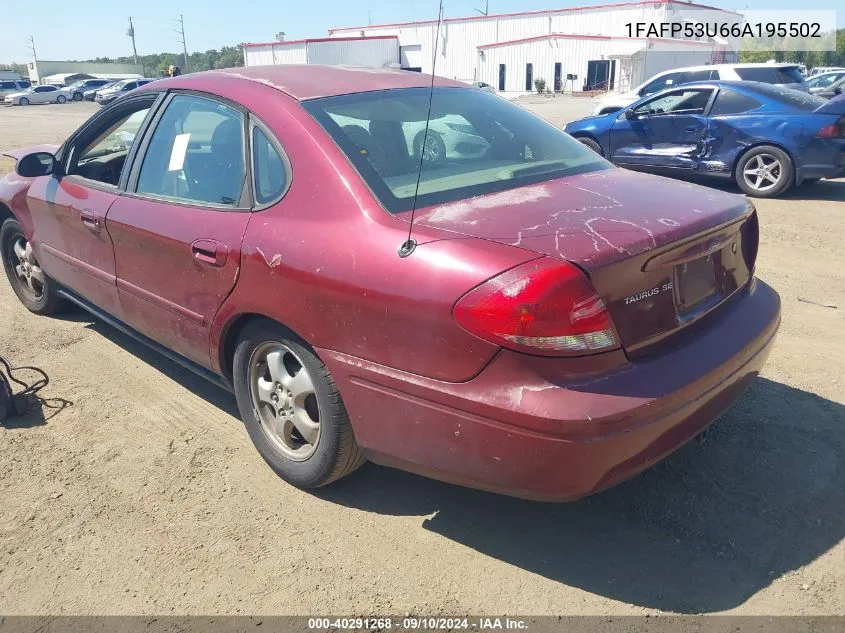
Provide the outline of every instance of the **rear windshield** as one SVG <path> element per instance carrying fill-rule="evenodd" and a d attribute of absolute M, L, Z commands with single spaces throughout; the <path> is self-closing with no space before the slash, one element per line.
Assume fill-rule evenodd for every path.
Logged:
<path fill-rule="evenodd" d="M 752 68 L 735 68 L 736 72 L 741 79 L 747 81 L 756 81 L 771 84 L 785 84 L 804 83 L 805 80 L 798 67 L 754 67 Z"/>
<path fill-rule="evenodd" d="M 770 98 L 786 105 L 806 111 L 814 111 L 826 103 L 826 99 L 797 90 L 780 86 L 770 85 L 756 85 L 754 90 L 769 97 Z"/>
<path fill-rule="evenodd" d="M 431 95 L 431 116 L 427 137 L 425 132 L 430 92 L 426 87 L 351 94 L 305 101 L 303 105 L 336 142 L 386 209 L 394 213 L 411 209 L 418 177 L 419 189 L 418 207 L 450 202 L 579 173 L 610 168 L 608 162 L 549 123 L 504 99 L 483 91 L 466 88 L 436 88 Z"/>

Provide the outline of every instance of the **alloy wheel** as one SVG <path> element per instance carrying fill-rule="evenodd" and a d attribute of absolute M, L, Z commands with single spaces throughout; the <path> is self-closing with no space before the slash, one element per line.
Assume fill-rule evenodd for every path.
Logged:
<path fill-rule="evenodd" d="M 315 391 L 314 381 L 302 361 L 289 347 L 277 342 L 266 342 L 256 347 L 251 356 L 249 366 L 249 385 L 251 398 L 259 419 L 262 430 L 269 441 L 288 458 L 294 461 L 304 461 L 313 455 L 319 442 L 321 433 L 320 410 Z"/>
<path fill-rule="evenodd" d="M 784 175 L 784 170 L 781 162 L 776 156 L 766 153 L 760 153 L 750 158 L 743 168 L 743 177 L 747 185 L 752 189 L 759 192 L 765 192 L 775 187 L 780 182 Z"/>
<path fill-rule="evenodd" d="M 421 151 L 423 160 L 426 162 L 436 162 L 442 159 L 441 152 L 441 145 L 437 138 L 429 134 L 425 139 L 424 143 L 420 140 Z"/>
<path fill-rule="evenodd" d="M 45 283 L 45 275 L 34 254 L 31 245 L 23 235 L 15 235 L 11 241 L 11 249 L 8 255 L 12 267 L 16 274 L 16 280 L 20 288 L 31 300 L 38 301 L 43 296 Z"/>

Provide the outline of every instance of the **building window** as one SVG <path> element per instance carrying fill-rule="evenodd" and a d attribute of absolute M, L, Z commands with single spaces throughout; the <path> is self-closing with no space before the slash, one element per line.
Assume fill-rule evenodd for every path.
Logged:
<path fill-rule="evenodd" d="M 506 72 L 506 68 L 505 64 L 499 64 L 499 76 L 498 87 L 499 91 L 505 91 Z"/>
<path fill-rule="evenodd" d="M 532 91 L 533 87 L 533 63 L 526 63 L 526 78 L 525 87 L 526 91 Z"/>

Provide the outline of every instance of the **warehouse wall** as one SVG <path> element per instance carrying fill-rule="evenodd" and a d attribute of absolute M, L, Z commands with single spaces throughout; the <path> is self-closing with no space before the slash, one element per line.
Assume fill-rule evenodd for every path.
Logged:
<path fill-rule="evenodd" d="M 376 40 L 343 40 L 335 42 L 307 42 L 307 63 L 312 64 L 345 65 L 380 68 L 392 63 L 400 63 L 398 39 L 378 39 Z"/>
<path fill-rule="evenodd" d="M 617 89 L 630 89 L 657 72 L 677 67 L 707 64 L 711 57 L 711 48 L 691 43 L 688 51 L 673 50 L 680 45 L 651 43 L 651 49 L 648 42 L 620 38 L 615 40 L 549 37 L 534 41 L 501 45 L 482 49 L 484 54 L 479 63 L 479 79 L 499 89 L 499 64 L 505 64 L 506 79 L 504 92 L 509 96 L 526 92 L 526 63 L 532 63 L 533 79 L 541 78 L 546 80 L 547 89 L 552 90 L 555 62 L 562 63 L 561 75 L 564 89 L 580 92 L 586 79 L 589 60 L 612 59 L 617 55 L 615 76 Z M 579 78 L 571 84 L 565 82 L 566 74 L 575 74 Z"/>
<path fill-rule="evenodd" d="M 307 63 L 306 45 L 303 43 L 280 43 L 256 46 L 249 46 L 244 48 L 245 66 L 271 65 L 278 64 L 303 64 Z"/>
<path fill-rule="evenodd" d="M 731 22 L 741 20 L 741 16 L 713 9 L 702 9 L 679 2 L 663 4 L 641 4 L 624 6 L 555 10 L 525 15 L 478 17 L 470 19 L 448 19 L 441 24 L 441 39 L 436 70 L 438 75 L 465 81 L 481 80 L 498 86 L 497 76 L 490 76 L 490 65 L 481 61 L 477 46 L 500 43 L 554 33 L 588 35 L 628 36 L 627 23 L 664 21 L 668 19 L 679 20 Z M 430 73 L 432 69 L 432 51 L 437 24 L 433 21 L 419 23 L 334 29 L 329 33 L 331 37 L 387 35 L 397 35 L 402 46 L 420 45 L 423 72 Z M 609 44 L 574 45 L 578 56 L 588 49 L 595 60 L 611 52 Z M 639 71 L 634 70 L 633 81 L 664 63 L 653 59 L 647 62 L 640 60 Z M 708 48 L 708 53 L 684 51 L 682 57 L 695 59 L 695 64 L 708 63 L 712 55 Z M 560 60 L 568 67 L 584 68 L 575 72 L 581 77 L 585 76 L 586 66 L 578 60 Z M 542 52 L 542 45 L 532 45 L 531 54 Z M 508 85 L 516 86 L 517 77 L 508 77 Z M 509 68 L 518 61 L 514 59 L 506 63 Z M 531 60 L 527 58 L 521 61 L 524 75 L 524 63 Z M 546 70 L 544 64 L 542 74 L 554 73 Z M 542 62 L 534 61 L 535 67 Z M 519 54 L 511 50 L 511 55 Z"/>

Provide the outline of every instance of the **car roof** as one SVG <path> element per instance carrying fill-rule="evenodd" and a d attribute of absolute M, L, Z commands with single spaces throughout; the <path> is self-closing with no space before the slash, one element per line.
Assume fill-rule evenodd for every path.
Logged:
<path fill-rule="evenodd" d="M 182 87 L 200 89 L 204 86 L 210 87 L 215 83 L 227 83 L 233 81 L 250 81 L 270 86 L 300 101 L 316 98 L 363 92 L 392 89 L 428 87 L 432 84 L 432 75 L 410 71 L 374 68 L 318 65 L 275 65 L 234 68 L 194 73 L 154 81 L 155 89 Z M 436 76 L 433 85 L 471 89 L 466 84 Z"/>
<path fill-rule="evenodd" d="M 675 72 L 699 71 L 710 70 L 745 68 L 774 68 L 797 67 L 800 65 L 796 63 L 727 63 L 723 64 L 715 64 L 691 66 L 669 69 L 652 76 L 653 77 Z"/>

